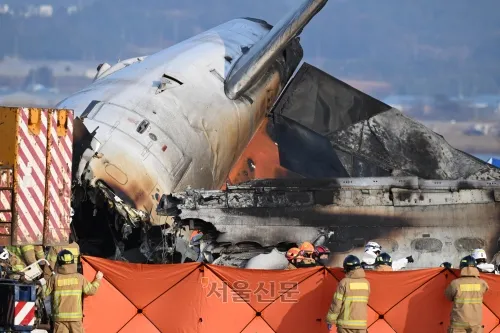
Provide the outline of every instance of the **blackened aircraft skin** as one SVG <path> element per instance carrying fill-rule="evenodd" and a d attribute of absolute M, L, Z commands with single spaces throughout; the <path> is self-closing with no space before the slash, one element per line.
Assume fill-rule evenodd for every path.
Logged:
<path fill-rule="evenodd" d="M 306 63 L 292 76 L 304 55 L 297 36 L 328 1 L 324 0 L 305 0 L 274 26 L 258 19 L 235 19 L 150 56 L 126 60 L 112 67 L 106 64 L 100 66 L 96 79 L 90 86 L 60 102 L 57 107 L 75 109 L 74 200 L 75 211 L 74 225 L 82 241 L 99 241 L 103 244 L 114 244 L 102 238 L 102 216 L 109 220 L 114 243 L 123 251 L 144 244 L 143 249 L 149 249 L 148 225 L 173 227 L 176 214 L 166 217 L 156 214 L 156 207 L 162 195 L 182 191 L 189 187 L 216 190 L 235 180 L 250 180 L 258 178 L 306 178 L 408 176 L 439 180 L 498 180 L 500 176 L 499 170 L 452 147 L 440 136 L 393 108 L 363 93 Z M 258 137 L 271 144 L 263 155 L 263 145 L 256 149 L 249 148 Z M 392 224 L 395 228 L 406 226 L 404 218 L 399 217 Z M 348 218 L 332 219 L 325 227 L 334 226 Z M 265 137 L 259 135 L 259 129 L 266 123 Z M 377 214 L 373 221 L 386 219 Z M 263 233 L 276 234 L 270 228 Z M 339 237 L 352 237 L 343 230 L 344 236 Z M 387 237 L 377 231 L 377 237 Z M 111 205 L 111 213 L 105 210 Z"/>

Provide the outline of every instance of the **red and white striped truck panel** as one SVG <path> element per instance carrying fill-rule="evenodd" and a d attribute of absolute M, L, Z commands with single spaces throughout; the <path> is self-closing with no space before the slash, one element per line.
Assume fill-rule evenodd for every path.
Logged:
<path fill-rule="evenodd" d="M 7 179 L 7 174 L 11 173 L 13 180 L 10 184 L 2 179 L 0 187 L 0 245 L 55 245 L 67 243 L 70 220 L 71 178 L 72 151 L 73 112 L 69 110 L 39 109 L 33 108 L 10 108 L 0 107 L 0 131 L 2 135 L 2 142 L 0 150 L 0 175 Z"/>

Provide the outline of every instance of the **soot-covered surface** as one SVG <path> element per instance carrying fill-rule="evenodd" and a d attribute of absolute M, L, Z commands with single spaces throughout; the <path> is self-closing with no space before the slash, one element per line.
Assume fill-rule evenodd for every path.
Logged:
<path fill-rule="evenodd" d="M 332 155 L 325 155 L 324 163 L 338 163 L 338 158 L 350 177 L 382 177 L 390 175 L 397 176 L 416 176 L 426 179 L 446 180 L 461 179 L 500 179 L 500 173 L 498 169 L 468 154 L 454 148 L 446 142 L 444 138 L 417 121 L 405 116 L 398 110 L 360 91 L 305 62 L 280 99 L 273 111 L 275 118 L 290 119 L 327 138 L 336 152 Z"/>

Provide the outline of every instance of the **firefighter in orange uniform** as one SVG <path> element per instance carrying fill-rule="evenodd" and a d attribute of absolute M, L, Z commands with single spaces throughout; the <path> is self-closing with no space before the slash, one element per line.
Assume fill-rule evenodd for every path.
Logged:
<path fill-rule="evenodd" d="M 386 253 L 381 253 L 376 257 L 375 262 L 375 266 L 374 270 L 377 271 L 393 271 L 392 266 L 392 259 L 390 255 Z"/>
<path fill-rule="evenodd" d="M 312 267 L 317 266 L 315 261 L 313 257 L 315 250 L 314 246 L 309 242 L 304 242 L 300 245 L 299 250 L 300 250 L 299 254 L 296 259 L 300 259 L 296 261 L 296 267 Z"/>
<path fill-rule="evenodd" d="M 479 271 L 477 268 L 476 260 L 471 256 L 465 256 L 460 263 L 460 277 L 451 282 L 445 291 L 445 295 L 447 299 L 453 302 L 453 306 L 451 314 L 450 326 L 447 333 L 483 333 L 482 318 L 483 296 L 489 288 L 488 284 L 484 280 L 479 278 Z"/>
<path fill-rule="evenodd" d="M 360 261 L 356 256 L 350 255 L 344 258 L 343 267 L 346 274 L 344 279 L 339 282 L 327 315 L 326 320 L 329 331 L 334 323 L 336 324 L 338 333 L 367 333 L 368 302 L 370 291 L 370 286 L 369 282 L 365 277 L 365 273 Z"/>
<path fill-rule="evenodd" d="M 287 270 L 296 269 L 297 267 L 293 264 L 295 263 L 295 259 L 299 253 L 300 252 L 299 248 L 294 247 L 289 249 L 286 254 L 286 258 L 287 258 L 289 263 L 286 269 Z"/>
<path fill-rule="evenodd" d="M 313 257 L 315 260 L 317 264 L 321 265 L 326 267 L 329 262 L 330 255 L 330 251 L 327 247 L 323 246 L 317 246 L 314 253 Z"/>
<path fill-rule="evenodd" d="M 44 292 L 45 296 L 52 295 L 52 314 L 54 322 L 54 333 L 84 333 L 82 320 L 83 316 L 82 309 L 82 293 L 86 295 L 94 295 L 98 289 L 103 276 L 102 272 L 97 272 L 96 276 L 93 282 L 89 283 L 81 273 L 77 273 L 75 259 L 72 253 L 67 250 L 62 250 L 57 256 L 57 274 L 51 276 L 48 282 L 41 278 L 41 284 L 44 285 Z"/>

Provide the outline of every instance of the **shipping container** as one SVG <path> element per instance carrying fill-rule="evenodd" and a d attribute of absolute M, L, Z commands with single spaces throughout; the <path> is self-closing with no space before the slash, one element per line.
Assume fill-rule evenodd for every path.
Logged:
<path fill-rule="evenodd" d="M 0 107 L 0 245 L 54 245 L 67 244 L 71 219 L 71 177 L 73 142 L 73 110 L 11 107 Z"/>

